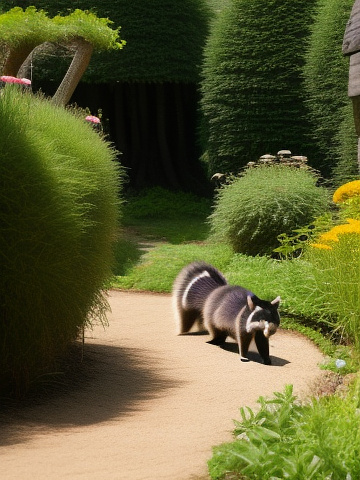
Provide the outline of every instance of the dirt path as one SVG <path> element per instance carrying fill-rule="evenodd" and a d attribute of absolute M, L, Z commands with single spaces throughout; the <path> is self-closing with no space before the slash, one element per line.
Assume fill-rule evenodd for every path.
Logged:
<path fill-rule="evenodd" d="M 13 410 L 0 420 L 0 480 L 184 480 L 206 478 L 206 461 L 210 458 L 212 445 L 231 440 L 234 418 L 239 418 L 239 406 L 255 406 L 259 395 L 270 396 L 273 391 L 282 390 L 285 384 L 293 383 L 297 394 L 303 393 L 320 371 L 317 365 L 323 357 L 309 341 L 298 335 L 280 331 L 271 340 L 271 352 L 274 366 L 265 366 L 256 361 L 241 363 L 231 343 L 226 350 L 207 344 L 205 335 L 190 335 L 178 337 L 174 333 L 170 296 L 119 292 L 113 291 L 110 296 L 111 309 L 110 326 L 106 331 L 101 326 L 86 334 L 85 365 L 91 369 L 91 376 L 87 375 L 70 391 L 25 408 Z"/>

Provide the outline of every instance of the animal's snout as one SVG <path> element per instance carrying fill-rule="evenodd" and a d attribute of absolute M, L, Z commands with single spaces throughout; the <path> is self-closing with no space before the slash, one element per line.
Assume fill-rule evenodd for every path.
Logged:
<path fill-rule="evenodd" d="M 277 329 L 277 325 L 271 322 L 270 323 L 266 321 L 264 323 L 264 336 L 267 338 L 274 334 L 276 334 L 275 333 Z"/>

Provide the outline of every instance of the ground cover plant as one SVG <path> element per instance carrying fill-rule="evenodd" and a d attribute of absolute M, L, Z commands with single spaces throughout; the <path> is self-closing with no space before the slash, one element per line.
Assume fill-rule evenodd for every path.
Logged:
<path fill-rule="evenodd" d="M 241 421 L 235 421 L 234 441 L 214 448 L 214 454 L 209 463 L 209 473 L 213 480 L 227 479 L 278 480 L 287 478 L 301 480 L 321 480 L 328 479 L 337 480 L 358 478 L 360 467 L 359 453 L 360 445 L 359 433 L 360 421 L 358 412 L 359 404 L 359 382 L 358 379 L 347 394 L 324 396 L 312 399 L 307 403 L 300 403 L 293 394 L 291 385 L 287 385 L 283 392 L 275 392 L 273 398 L 267 399 L 260 397 L 258 401 L 261 406 L 256 413 L 248 407 L 240 409 Z"/>
<path fill-rule="evenodd" d="M 116 152 L 85 120 L 41 98 L 24 91 L 21 86 L 8 84 L 0 93 L 0 140 L 2 151 L 0 158 L 1 197 L 0 222 L 2 226 L 0 240 L 1 261 L 0 352 L 0 390 L 12 391 L 19 395 L 26 392 L 34 380 L 51 369 L 55 360 L 77 336 L 85 324 L 97 317 L 103 320 L 107 304 L 102 288 L 111 274 L 112 248 L 118 224 L 119 204 L 118 195 L 122 174 L 115 161 Z"/>

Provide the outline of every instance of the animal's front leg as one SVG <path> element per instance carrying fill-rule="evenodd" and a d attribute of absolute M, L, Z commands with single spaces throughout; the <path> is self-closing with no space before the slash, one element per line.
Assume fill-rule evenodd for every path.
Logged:
<path fill-rule="evenodd" d="M 265 365 L 271 365 L 271 360 L 269 354 L 269 339 L 264 336 L 263 331 L 256 331 L 255 338 L 255 342 L 259 353 L 263 360 Z"/>
<path fill-rule="evenodd" d="M 248 351 L 252 338 L 252 334 L 244 333 L 246 332 L 241 332 L 240 338 L 238 344 L 239 342 L 239 347 L 240 359 L 245 362 L 249 361 L 247 357 L 248 353 Z"/>

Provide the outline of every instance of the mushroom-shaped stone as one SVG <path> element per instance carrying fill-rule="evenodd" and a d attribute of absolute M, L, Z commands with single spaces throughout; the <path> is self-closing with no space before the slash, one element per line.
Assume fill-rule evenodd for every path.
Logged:
<path fill-rule="evenodd" d="M 281 150 L 277 152 L 277 156 L 281 158 L 287 157 L 288 159 L 291 155 L 291 151 L 289 150 Z"/>
<path fill-rule="evenodd" d="M 308 158 L 305 156 L 291 156 L 291 160 L 296 161 L 294 162 L 305 163 L 308 161 Z"/>
<path fill-rule="evenodd" d="M 216 188 L 218 188 L 223 184 L 226 182 L 226 175 L 221 173 L 215 173 L 211 178 L 211 182 L 213 182 Z"/>
<path fill-rule="evenodd" d="M 247 163 L 247 167 L 249 167 L 250 168 L 255 166 L 257 164 L 255 162 L 251 161 Z"/>
<path fill-rule="evenodd" d="M 266 164 L 268 163 L 272 163 L 276 158 L 276 157 L 270 154 L 264 154 L 266 155 L 262 155 L 259 160 L 261 164 L 262 163 Z"/>

